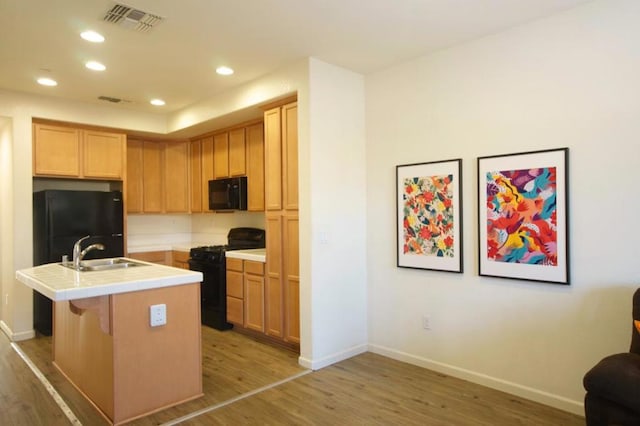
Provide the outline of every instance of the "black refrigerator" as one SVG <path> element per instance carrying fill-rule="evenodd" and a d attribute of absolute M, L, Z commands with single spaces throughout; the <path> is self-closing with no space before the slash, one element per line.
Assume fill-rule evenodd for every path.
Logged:
<path fill-rule="evenodd" d="M 93 250 L 86 254 L 85 259 L 118 257 L 124 254 L 122 193 L 118 191 L 92 191 L 46 190 L 33 193 L 33 260 L 34 266 L 50 263 L 60 262 L 65 254 L 71 261 L 74 243 L 89 234 L 90 238 L 82 242 L 82 249 L 91 244 L 100 243 L 104 245 L 105 250 Z M 34 290 L 33 298 L 34 328 L 43 335 L 52 335 L 52 301 Z"/>

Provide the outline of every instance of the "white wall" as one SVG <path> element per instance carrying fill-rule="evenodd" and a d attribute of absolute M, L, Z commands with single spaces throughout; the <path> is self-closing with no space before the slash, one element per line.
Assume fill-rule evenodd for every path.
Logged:
<path fill-rule="evenodd" d="M 369 331 L 372 350 L 512 392 L 577 413 L 582 413 L 582 378 L 585 372 L 606 354 L 627 351 L 630 342 L 631 294 L 640 283 L 636 246 L 639 239 L 637 185 L 640 181 L 640 101 L 640 2 L 633 0 L 602 0 L 586 4 L 568 12 L 430 55 L 367 77 L 367 199 L 369 310 Z M 566 286 L 477 276 L 477 231 L 476 158 L 481 156 L 569 146 L 570 230 L 572 284 Z M 464 275 L 395 267 L 395 165 L 463 158 Z M 431 315 L 432 331 L 422 330 L 421 315 Z"/>
<path fill-rule="evenodd" d="M 309 318 L 302 317 L 303 347 L 301 353 L 303 364 L 313 368 L 318 368 L 367 350 L 366 300 L 366 214 L 365 175 L 364 78 L 360 75 L 311 58 L 309 74 L 309 145 L 301 147 L 300 162 L 310 164 L 301 179 L 301 184 L 310 186 L 308 191 L 300 190 L 301 211 L 307 212 L 301 219 L 301 239 L 310 238 L 307 244 L 301 246 L 301 251 L 310 250 L 311 262 L 309 271 L 310 281 L 303 280 L 301 288 L 301 311 L 311 313 Z M 307 272 L 301 267 L 304 279 Z"/>
<path fill-rule="evenodd" d="M 12 158 L 11 147 L 12 143 L 11 126 L 11 119 L 0 116 L 0 200 L 4 200 L 0 203 L 0 326 L 5 330 L 9 328 L 6 324 L 11 322 L 12 310 L 7 301 L 11 295 L 13 278 L 12 276 L 13 266 L 12 248 L 10 244 L 12 240 L 11 236 L 13 232 L 12 207 L 11 203 L 3 202 L 12 198 L 11 178 L 12 174 L 12 167 L 11 162 Z"/>

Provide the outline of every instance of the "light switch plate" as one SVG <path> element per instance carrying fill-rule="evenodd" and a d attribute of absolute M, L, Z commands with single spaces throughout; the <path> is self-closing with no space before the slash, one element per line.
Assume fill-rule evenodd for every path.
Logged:
<path fill-rule="evenodd" d="M 155 305 L 150 305 L 150 326 L 153 327 L 165 325 L 167 323 L 166 310 L 166 304 L 159 304 Z"/>

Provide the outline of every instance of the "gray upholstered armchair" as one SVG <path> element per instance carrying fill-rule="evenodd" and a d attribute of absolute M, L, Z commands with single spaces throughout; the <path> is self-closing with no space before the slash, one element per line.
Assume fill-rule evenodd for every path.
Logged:
<path fill-rule="evenodd" d="M 629 352 L 612 355 L 605 358 L 593 367 L 585 376 L 583 382 L 587 393 L 585 399 L 585 412 L 587 426 L 605 426 L 609 425 L 626 426 L 640 426 L 640 288 L 633 295 L 633 326 L 631 346 Z"/>

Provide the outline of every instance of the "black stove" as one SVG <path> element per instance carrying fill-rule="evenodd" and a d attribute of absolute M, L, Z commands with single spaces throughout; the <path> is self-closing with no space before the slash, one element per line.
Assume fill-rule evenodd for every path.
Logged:
<path fill-rule="evenodd" d="M 227 330 L 233 327 L 226 319 L 226 263 L 225 252 L 231 250 L 265 248 L 265 233 L 263 229 L 242 227 L 244 228 L 232 228 L 228 234 L 228 244 L 196 247 L 190 250 L 189 269 L 203 272 L 203 281 L 201 285 L 201 316 L 202 324 L 207 325 L 219 330 Z"/>

